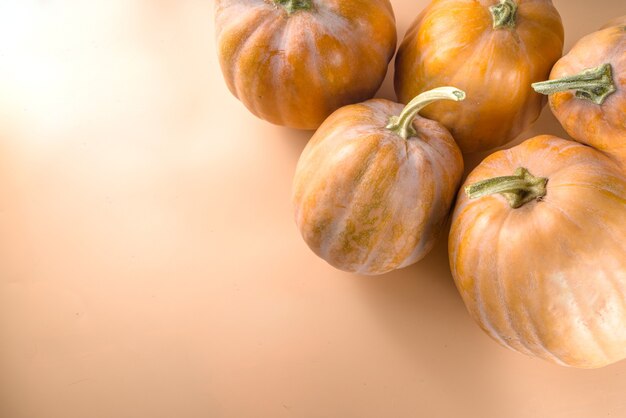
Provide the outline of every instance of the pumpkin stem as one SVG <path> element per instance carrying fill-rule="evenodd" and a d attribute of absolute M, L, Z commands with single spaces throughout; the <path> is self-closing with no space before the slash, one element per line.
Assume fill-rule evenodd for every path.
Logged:
<path fill-rule="evenodd" d="M 616 91 L 612 76 L 612 69 L 611 64 L 607 63 L 597 67 L 584 70 L 576 75 L 563 77 L 563 78 L 534 83 L 531 85 L 536 92 L 547 95 L 568 90 L 575 90 L 575 97 L 588 100 L 596 104 L 601 105 L 608 96 Z"/>
<path fill-rule="evenodd" d="M 473 199 L 492 194 L 499 193 L 505 197 L 512 208 L 518 208 L 527 203 L 533 200 L 539 199 L 546 195 L 546 186 L 548 179 L 544 177 L 534 177 L 526 168 L 520 167 L 515 172 L 513 176 L 504 176 L 487 179 L 470 185 L 465 188 L 465 192 L 470 199 Z"/>
<path fill-rule="evenodd" d="M 498 29 L 508 27 L 512 28 L 515 27 L 517 7 L 518 7 L 515 1 L 511 0 L 500 0 L 499 4 L 488 7 L 492 15 L 493 23 L 493 28 Z"/>
<path fill-rule="evenodd" d="M 311 9 L 312 5 L 312 0 L 273 0 L 275 4 L 279 5 L 285 8 L 289 15 L 299 10 L 307 10 Z"/>
<path fill-rule="evenodd" d="M 407 139 L 417 134 L 416 130 L 412 127 L 412 122 L 422 108 L 435 101 L 444 100 L 462 101 L 466 97 L 465 92 L 454 87 L 440 87 L 422 93 L 411 100 L 403 109 L 399 116 L 391 116 L 388 124 L 386 128 L 394 132 L 403 138 Z"/>

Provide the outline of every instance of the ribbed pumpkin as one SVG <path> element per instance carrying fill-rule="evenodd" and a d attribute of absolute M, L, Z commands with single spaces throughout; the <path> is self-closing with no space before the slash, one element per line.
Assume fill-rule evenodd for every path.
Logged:
<path fill-rule="evenodd" d="M 219 61 L 226 82 L 230 90 L 255 115 L 272 123 L 303 129 L 316 129 L 328 115 L 341 106 L 372 98 L 385 77 L 388 64 L 395 50 L 396 40 L 395 20 L 389 0 L 217 0 L 215 12 Z"/>
<path fill-rule="evenodd" d="M 464 153 L 488 150 L 510 141 L 537 119 L 545 101 L 531 89 L 531 83 L 546 79 L 552 66 L 562 54 L 564 36 L 560 16 L 549 0 L 520 1 L 506 0 L 435 0 L 419 15 L 407 32 L 396 57 L 395 90 L 400 101 L 405 102 L 420 92 L 438 85 L 454 85 L 467 92 L 467 99 L 462 103 L 437 103 L 424 110 L 423 116 L 438 121 L 448 128 Z"/>
<path fill-rule="evenodd" d="M 614 26 L 610 26 L 590 34 L 580 39 L 567 54 L 558 61 L 551 72 L 550 81 L 533 84 L 536 91 L 549 95 L 550 108 L 568 134 L 578 141 L 592 146 L 610 155 L 620 163 L 626 171 L 626 16 L 613 20 Z"/>
<path fill-rule="evenodd" d="M 602 367 L 626 357 L 626 178 L 614 162 L 598 151 L 578 143 L 546 135 L 530 139 L 511 149 L 494 153 L 472 171 L 457 199 L 449 239 L 449 255 L 452 274 L 470 314 L 489 335 L 504 346 L 563 365 L 585 368 Z"/>
<path fill-rule="evenodd" d="M 464 93 L 454 88 L 439 88 L 419 95 L 406 106 L 383 99 L 376 99 L 340 108 L 322 124 L 305 148 L 298 162 L 293 185 L 293 198 L 296 222 L 305 241 L 314 252 L 335 267 L 346 271 L 372 275 L 383 273 L 412 264 L 420 259 L 430 250 L 446 219 L 461 178 L 463 169 L 462 155 L 449 132 L 438 123 L 418 116 L 417 112 L 430 102 L 441 99 L 462 100 Z"/>

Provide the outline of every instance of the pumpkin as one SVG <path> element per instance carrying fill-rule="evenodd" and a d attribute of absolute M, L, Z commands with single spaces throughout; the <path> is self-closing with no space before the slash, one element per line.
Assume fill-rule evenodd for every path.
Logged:
<path fill-rule="evenodd" d="M 569 135 L 577 141 L 590 145 L 616 158 L 626 170 L 626 15 L 614 21 L 615 25 L 599 30 L 580 39 L 567 54 L 556 63 L 550 75 L 550 80 L 533 84 L 535 90 L 544 94 L 548 94 L 551 110 Z"/>
<path fill-rule="evenodd" d="M 453 216 L 449 239 L 449 260 L 454 281 L 471 315 L 490 336 L 506 347 L 562 365 L 584 368 L 602 367 L 626 357 L 626 205 L 626 178 L 613 161 L 593 148 L 555 137 L 545 135 L 530 139 L 513 148 L 490 155 L 472 171 L 458 197 Z"/>
<path fill-rule="evenodd" d="M 296 223 L 306 243 L 319 256 L 335 267 L 347 271 L 370 275 L 379 274 L 410 265 L 423 257 L 431 248 L 447 217 L 463 172 L 462 155 L 449 132 L 437 122 L 420 117 L 416 112 L 431 102 L 442 99 L 461 100 L 465 97 L 463 91 L 450 87 L 444 87 L 420 94 L 404 108 L 401 104 L 382 99 L 376 99 L 340 108 L 323 123 L 306 146 L 298 162 L 293 183 L 293 199 Z"/>
<path fill-rule="evenodd" d="M 395 65 L 395 90 L 400 101 L 407 101 L 418 92 L 440 85 L 454 85 L 466 92 L 468 98 L 462 103 L 443 102 L 435 104 L 424 110 L 423 116 L 438 121 L 448 128 L 464 153 L 488 150 L 510 141 L 537 119 L 545 102 L 530 87 L 532 82 L 545 80 L 552 66 L 562 53 L 564 35 L 560 16 L 550 1 L 476 0 L 435 0 L 420 14 L 408 30 L 397 54 Z"/>
<path fill-rule="evenodd" d="M 389 0 L 217 0 L 215 17 L 219 60 L 224 77 L 229 89 L 253 114 L 272 123 L 302 129 L 316 129 L 328 115 L 341 106 L 372 98 L 384 79 L 389 62 L 395 50 L 396 42 L 395 20 Z"/>

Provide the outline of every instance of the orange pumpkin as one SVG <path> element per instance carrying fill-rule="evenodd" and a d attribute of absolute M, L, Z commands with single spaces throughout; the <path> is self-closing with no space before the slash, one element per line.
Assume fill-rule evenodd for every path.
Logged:
<path fill-rule="evenodd" d="M 551 110 L 569 135 L 577 141 L 590 145 L 614 157 L 626 170 L 626 16 L 614 20 L 615 25 L 595 32 L 580 39 L 569 52 L 556 63 L 548 81 L 532 84 L 535 90 L 544 94 L 548 94 Z"/>
<path fill-rule="evenodd" d="M 530 1 L 496 0 L 434 0 L 417 18 L 407 32 L 396 57 L 395 90 L 400 101 L 405 102 L 419 92 L 440 85 L 454 85 L 465 91 L 468 99 L 461 103 L 438 102 L 424 111 L 423 116 L 438 121 L 448 128 L 464 153 L 488 150 L 510 141 L 537 119 L 544 104 L 542 97 L 534 92 L 530 86 L 532 82 L 544 80 L 555 62 L 561 56 L 564 36 L 560 16 L 549 0 Z"/>
<path fill-rule="evenodd" d="M 442 99 L 461 100 L 465 97 L 463 91 L 446 86 L 421 94 L 406 106 L 383 99 L 376 99 L 340 108 L 325 121 L 306 146 L 297 165 L 293 187 L 293 198 L 296 222 L 305 241 L 315 253 L 339 269 L 371 275 L 383 273 L 412 264 L 420 259 L 430 250 L 446 219 L 463 172 L 462 155 L 449 132 L 438 123 L 418 116 L 417 112 L 432 101 Z"/>
<path fill-rule="evenodd" d="M 449 253 L 451 269 L 457 287 L 471 315 L 490 336 L 506 347 L 559 364 L 584 368 L 600 367 L 626 358 L 626 194 L 626 178 L 613 161 L 598 151 L 575 142 L 545 135 L 536 137 L 508 150 L 496 152 L 484 160 L 466 179 L 464 192 L 459 193 L 453 217 L 449 240 Z"/>
<path fill-rule="evenodd" d="M 328 115 L 341 106 L 372 98 L 384 79 L 389 62 L 395 50 L 396 40 L 395 20 L 389 0 L 216 0 L 216 20 L 218 55 L 224 78 L 231 92 L 255 115 L 272 123 L 303 129 L 316 129 Z"/>

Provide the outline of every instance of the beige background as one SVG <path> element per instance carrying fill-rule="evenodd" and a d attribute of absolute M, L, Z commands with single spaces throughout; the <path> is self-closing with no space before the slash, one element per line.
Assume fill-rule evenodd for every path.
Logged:
<path fill-rule="evenodd" d="M 469 318 L 450 278 L 444 240 L 418 265 L 378 278 L 358 277 L 335 270 L 309 252 L 294 226 L 290 205 L 290 184 L 296 161 L 310 134 L 273 126 L 253 117 L 229 94 L 219 72 L 214 45 L 213 4 L 204 0 L 0 1 L 0 418 L 251 417 L 626 417 L 626 362 L 595 371 L 565 369 L 506 350 L 489 339 Z M 582 2 L 556 1 L 566 28 L 566 47 L 610 18 L 626 13 L 623 0 Z M 427 1 L 395 0 L 400 37 Z M 546 108 L 538 123 L 522 136 L 562 132 Z M 378 96 L 394 99 L 389 76 Z M 482 156 L 467 161 L 472 167 Z"/>

